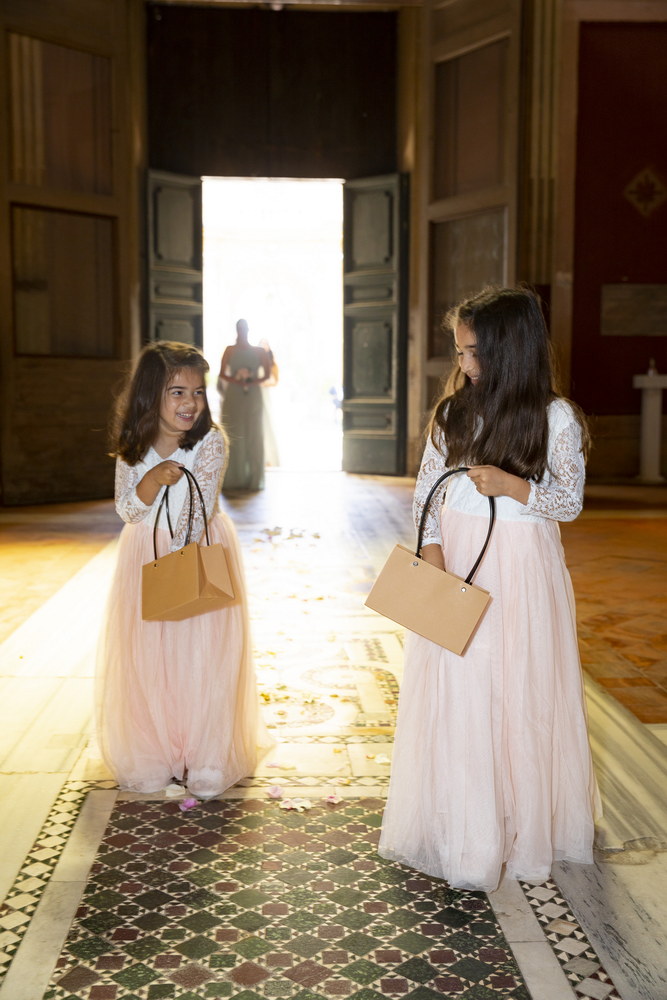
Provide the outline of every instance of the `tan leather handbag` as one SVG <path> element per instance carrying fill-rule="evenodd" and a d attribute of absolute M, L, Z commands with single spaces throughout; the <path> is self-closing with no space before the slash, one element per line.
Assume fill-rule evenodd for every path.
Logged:
<path fill-rule="evenodd" d="M 142 566 L 142 619 L 149 621 L 173 621 L 195 616 L 227 606 L 234 601 L 234 591 L 223 544 L 210 544 L 205 507 L 201 490 L 194 476 L 188 469 L 182 468 L 188 480 L 189 492 L 188 528 L 185 547 L 158 558 L 157 553 L 157 527 L 162 506 L 166 505 L 168 523 L 171 532 L 168 507 L 168 486 L 165 490 L 156 514 L 153 533 L 154 560 Z M 189 541 L 192 530 L 194 514 L 194 490 L 198 495 L 204 516 L 206 546 Z"/>
<path fill-rule="evenodd" d="M 495 503 L 493 497 L 489 497 L 490 514 L 488 532 L 479 556 L 465 580 L 424 561 L 421 555 L 423 533 L 429 505 L 437 489 L 450 476 L 456 473 L 468 471 L 467 466 L 444 473 L 436 482 L 429 493 L 421 516 L 415 553 L 399 543 L 395 546 L 365 601 L 367 606 L 408 629 L 459 655 L 463 655 L 491 598 L 488 592 L 471 583 L 488 545 L 495 519 Z"/>

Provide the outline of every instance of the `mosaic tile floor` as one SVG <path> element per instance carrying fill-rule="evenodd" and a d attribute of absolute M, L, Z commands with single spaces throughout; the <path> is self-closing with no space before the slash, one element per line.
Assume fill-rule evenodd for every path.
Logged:
<path fill-rule="evenodd" d="M 446 884 L 380 858 L 375 851 L 383 806 L 380 798 L 348 798 L 335 803 L 313 800 L 307 812 L 286 811 L 278 803 L 253 798 L 217 800 L 183 812 L 176 801 L 118 800 L 104 835 L 82 900 L 44 1000 L 158 1000 L 162 998 L 231 997 L 241 1000 L 268 998 L 383 1000 L 387 997 L 429 1000 L 443 994 L 472 1000 L 539 997 L 529 993 L 485 894 L 452 890 Z M 110 783 L 67 782 L 0 913 L 2 947 L 0 979 L 9 965 L 61 855 L 87 794 Z M 577 996 L 594 1000 L 622 1000 L 555 884 L 521 886 Z"/>
<path fill-rule="evenodd" d="M 183 813 L 176 802 L 118 802 L 99 851 L 77 916 L 46 998 L 60 1000 L 74 996 L 100 1000 L 182 997 L 295 998 L 299 1000 L 340 997 L 368 1000 L 388 996 L 425 1000 L 447 993 L 468 998 L 528 998 L 528 992 L 484 894 L 450 890 L 447 885 L 381 859 L 375 852 L 383 804 L 379 799 L 355 799 L 315 805 L 305 813 L 283 810 L 279 804 L 250 799 L 213 801 Z"/>

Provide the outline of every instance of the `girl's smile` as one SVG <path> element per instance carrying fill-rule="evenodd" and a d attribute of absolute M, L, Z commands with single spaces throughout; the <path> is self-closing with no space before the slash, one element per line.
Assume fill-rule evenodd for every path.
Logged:
<path fill-rule="evenodd" d="M 160 408 L 160 426 L 162 433 L 171 436 L 178 436 L 193 427 L 197 420 L 204 410 L 205 388 L 202 379 L 202 372 L 194 368 L 184 368 L 173 376 L 164 392 Z"/>
<path fill-rule="evenodd" d="M 462 323 L 457 324 L 455 336 L 455 343 L 459 366 L 463 374 L 467 376 L 472 384 L 475 385 L 479 382 L 480 374 L 480 370 L 476 347 L 477 343 L 475 334 L 469 327 Z"/>

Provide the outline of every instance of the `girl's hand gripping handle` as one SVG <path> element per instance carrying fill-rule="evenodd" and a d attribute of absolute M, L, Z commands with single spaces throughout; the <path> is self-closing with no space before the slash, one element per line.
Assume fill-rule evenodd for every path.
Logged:
<path fill-rule="evenodd" d="M 165 460 L 149 470 L 139 482 L 136 489 L 138 498 L 147 506 L 151 506 L 155 500 L 162 486 L 169 486 L 174 484 L 183 476 L 183 468 L 178 463 L 171 460 Z"/>
<path fill-rule="evenodd" d="M 473 482 L 477 490 L 481 495 L 489 497 L 508 496 L 524 505 L 528 502 L 530 495 L 530 484 L 520 477 L 504 471 L 497 467 L 485 465 L 471 467 L 466 474 Z"/>

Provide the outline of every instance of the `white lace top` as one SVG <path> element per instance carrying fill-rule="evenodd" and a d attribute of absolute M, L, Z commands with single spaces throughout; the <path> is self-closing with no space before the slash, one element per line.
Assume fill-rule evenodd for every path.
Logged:
<path fill-rule="evenodd" d="M 529 499 L 526 505 L 506 496 L 496 497 L 496 517 L 505 520 L 539 521 L 545 518 L 561 521 L 574 520 L 582 510 L 585 476 L 585 465 L 581 447 L 581 429 L 569 404 L 564 399 L 555 399 L 548 407 L 549 438 L 548 445 L 548 467 L 540 483 L 531 482 Z M 441 543 L 440 512 L 444 501 L 449 508 L 468 513 L 487 517 L 489 506 L 487 497 L 478 493 L 473 483 L 464 472 L 446 480 L 429 505 L 422 544 Z M 442 452 L 435 447 L 430 437 L 426 446 L 416 484 L 413 507 L 415 523 L 418 527 L 428 493 L 440 475 L 448 470 L 445 446 L 441 431 L 437 442 L 442 448 Z"/>
<path fill-rule="evenodd" d="M 191 450 L 177 449 L 169 458 L 190 470 L 196 478 L 201 489 L 206 509 L 206 515 L 209 520 L 219 509 L 218 500 L 226 458 L 225 438 L 217 428 L 213 428 Z M 164 461 L 151 446 L 142 460 L 132 467 L 119 457 L 116 462 L 115 483 L 115 502 L 117 513 L 126 523 L 136 523 L 144 520 L 157 510 L 165 488 L 161 488 L 153 504 L 147 506 L 137 496 L 136 487 L 147 471 Z M 187 478 L 184 474 L 177 483 L 170 487 L 169 498 L 170 516 L 174 534 L 170 550 L 174 551 L 185 545 L 189 506 L 188 500 L 189 492 Z M 191 541 L 199 541 L 204 533 L 204 523 L 199 500 L 195 492 L 194 508 L 195 512 Z M 166 514 L 164 506 L 160 515 L 159 528 L 168 529 Z"/>

